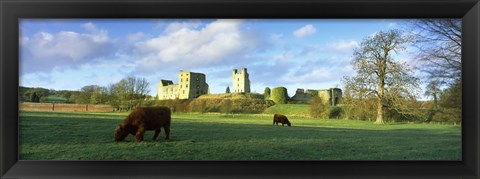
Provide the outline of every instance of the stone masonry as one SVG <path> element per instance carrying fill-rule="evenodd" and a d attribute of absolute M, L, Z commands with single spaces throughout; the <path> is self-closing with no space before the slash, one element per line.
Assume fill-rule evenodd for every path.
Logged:
<path fill-rule="evenodd" d="M 237 69 L 233 69 L 232 72 L 232 80 L 233 84 L 231 92 L 234 93 L 250 93 L 250 84 L 249 75 L 246 68 L 242 68 L 240 72 L 237 71 Z"/>
<path fill-rule="evenodd" d="M 290 99 L 293 101 L 308 101 L 312 98 L 314 93 L 316 92 L 321 99 L 331 106 L 336 106 L 340 101 L 342 97 L 342 90 L 338 88 L 333 88 L 318 90 L 307 89 L 306 92 L 304 89 L 298 88 L 295 95 Z"/>
<path fill-rule="evenodd" d="M 204 94 L 208 94 L 209 87 L 206 82 L 206 78 L 205 74 L 200 73 L 188 72 L 180 70 L 179 75 L 179 83 L 175 84 L 170 80 L 161 80 L 158 85 L 158 100 L 175 99 L 192 99 Z"/>

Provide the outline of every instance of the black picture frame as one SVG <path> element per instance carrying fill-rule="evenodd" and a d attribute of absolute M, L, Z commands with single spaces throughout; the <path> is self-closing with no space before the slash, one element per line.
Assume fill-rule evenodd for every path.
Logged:
<path fill-rule="evenodd" d="M 303 0 L 299 1 L 287 0 L 182 0 L 178 1 L 168 0 L 159 1 L 147 0 L 140 1 L 130 0 L 122 1 L 96 0 L 1 0 L 0 5 L 1 41 L 0 81 L 0 178 L 192 178 L 196 177 L 209 178 L 480 178 L 480 172 L 480 131 L 479 115 L 480 91 L 480 64 L 480 4 L 478 0 L 317 0 Z M 463 25 L 462 70 L 463 97 L 462 122 L 462 161 L 18 161 L 18 74 L 19 18 L 462 18 Z"/>

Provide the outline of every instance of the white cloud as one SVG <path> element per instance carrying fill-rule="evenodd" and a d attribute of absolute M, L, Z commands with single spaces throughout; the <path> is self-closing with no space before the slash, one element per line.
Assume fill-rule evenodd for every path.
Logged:
<path fill-rule="evenodd" d="M 359 47 L 359 43 L 357 41 L 353 40 L 348 41 L 342 40 L 334 42 L 333 42 L 327 45 L 327 47 L 328 47 L 335 50 L 339 52 L 346 52 L 351 51 L 355 48 L 357 48 Z"/>
<path fill-rule="evenodd" d="M 201 24 L 199 20 L 190 20 L 192 21 L 182 22 L 175 22 L 171 23 L 165 28 L 164 32 L 167 33 L 173 33 L 182 29 L 195 29 L 199 27 L 200 27 Z"/>
<path fill-rule="evenodd" d="M 272 40 L 277 41 L 281 40 L 283 36 L 283 34 L 271 34 L 271 36 L 270 36 Z"/>
<path fill-rule="evenodd" d="M 163 34 L 155 38 L 140 42 L 136 44 L 136 50 L 142 58 L 137 63 L 137 67 L 142 71 L 147 71 L 158 70 L 158 67 L 168 65 L 180 68 L 198 67 L 236 61 L 244 56 L 250 54 L 257 50 L 259 39 L 253 34 L 243 29 L 241 25 L 243 21 L 239 20 L 217 20 L 198 30 L 199 25 L 193 24 L 172 23 L 168 26 Z"/>
<path fill-rule="evenodd" d="M 287 83 L 308 83 L 321 82 L 331 80 L 332 76 L 332 72 L 329 70 L 323 68 L 321 69 L 316 69 L 308 72 L 301 75 L 287 76 L 286 76 L 281 80 Z"/>
<path fill-rule="evenodd" d="M 20 45 L 24 45 L 31 39 L 27 38 L 29 37 L 23 36 L 21 37 L 20 38 Z"/>
<path fill-rule="evenodd" d="M 271 33 L 270 38 L 272 41 L 281 45 L 284 45 L 288 42 L 284 39 L 284 35 L 282 34 L 272 34 Z"/>
<path fill-rule="evenodd" d="M 24 73 L 28 73 L 32 72 L 41 71 L 45 72 L 50 71 L 56 67 L 62 66 L 67 67 L 74 67 L 82 62 L 83 63 L 90 62 L 98 58 L 108 55 L 113 47 L 113 43 L 109 37 L 107 31 L 98 29 L 91 23 L 87 23 L 82 26 L 90 33 L 80 33 L 69 31 L 61 31 L 55 34 L 46 32 L 39 32 L 30 37 L 22 37 L 21 50 L 21 67 Z"/>
<path fill-rule="evenodd" d="M 139 32 L 132 34 L 128 34 L 127 37 L 127 41 L 131 43 L 134 42 L 136 42 L 142 39 L 145 35 L 145 34 L 141 32 Z"/>
<path fill-rule="evenodd" d="M 86 30 L 91 31 L 91 32 L 98 31 L 97 27 L 93 24 L 93 23 L 90 22 L 86 23 L 82 25 Z"/>
<path fill-rule="evenodd" d="M 92 64 L 88 64 L 78 65 L 77 68 L 55 68 L 48 73 L 42 72 L 22 74 L 20 82 L 20 86 L 35 87 L 40 87 L 56 89 L 73 90 L 79 90 L 82 86 L 92 85 L 107 86 L 111 84 L 115 83 L 119 81 L 126 76 L 131 69 L 129 69 L 122 64 L 114 63 L 110 63 L 106 61 L 100 63 Z"/>
<path fill-rule="evenodd" d="M 295 58 L 296 58 L 295 53 L 294 51 L 288 50 L 287 51 L 283 51 L 278 53 L 274 55 L 272 59 L 278 62 L 283 62 L 290 61 Z"/>
<path fill-rule="evenodd" d="M 308 25 L 307 25 L 293 32 L 293 35 L 296 37 L 301 38 L 307 36 L 312 35 L 316 32 L 316 28 L 312 25 L 310 24 Z"/>
<path fill-rule="evenodd" d="M 389 22 L 391 23 L 388 23 L 387 27 L 388 25 L 388 28 L 396 28 L 397 27 L 397 23 L 393 22 Z"/>

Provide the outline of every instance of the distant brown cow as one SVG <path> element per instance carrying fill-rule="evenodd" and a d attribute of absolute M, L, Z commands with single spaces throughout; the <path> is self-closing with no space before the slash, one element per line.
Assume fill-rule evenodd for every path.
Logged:
<path fill-rule="evenodd" d="M 278 114 L 274 114 L 273 121 L 273 125 L 276 125 L 274 124 L 278 125 L 278 123 L 281 123 L 283 127 L 285 123 L 286 124 L 288 124 L 286 125 L 291 126 L 291 124 L 288 119 L 285 115 Z"/>
<path fill-rule="evenodd" d="M 131 112 L 122 123 L 118 124 L 118 125 L 115 131 L 115 141 L 122 141 L 130 134 L 134 135 L 137 142 L 142 141 L 144 134 L 146 130 L 156 130 L 152 140 L 156 140 L 163 126 L 165 133 L 165 140 L 168 140 L 170 135 L 171 113 L 170 109 L 167 107 L 138 107 Z"/>

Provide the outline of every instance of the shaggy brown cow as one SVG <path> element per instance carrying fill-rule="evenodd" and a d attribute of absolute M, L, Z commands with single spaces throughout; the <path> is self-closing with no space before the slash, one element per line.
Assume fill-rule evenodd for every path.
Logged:
<path fill-rule="evenodd" d="M 291 124 L 288 119 L 285 115 L 278 114 L 274 114 L 273 121 L 273 125 L 276 125 L 274 124 L 278 125 L 278 123 L 281 123 L 283 127 L 285 123 L 286 124 L 288 124 L 286 125 L 291 126 Z"/>
<path fill-rule="evenodd" d="M 118 125 L 115 131 L 115 141 L 122 141 L 130 134 L 134 135 L 137 142 L 143 141 L 143 137 L 146 130 L 156 130 L 152 140 L 156 140 L 163 126 L 165 133 L 165 140 L 169 139 L 170 132 L 171 116 L 171 110 L 167 107 L 138 107 L 131 112 L 122 123 L 118 124 Z"/>

